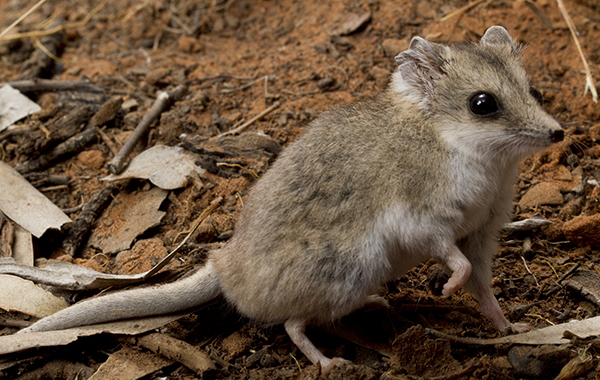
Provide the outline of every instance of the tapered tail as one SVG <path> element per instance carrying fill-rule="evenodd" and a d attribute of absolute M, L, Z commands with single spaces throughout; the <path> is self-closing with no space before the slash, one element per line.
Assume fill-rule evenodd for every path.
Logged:
<path fill-rule="evenodd" d="M 81 302 L 42 319 L 27 328 L 23 329 L 19 333 L 43 331 L 61 330 L 74 327 L 101 323 L 124 319 L 169 314 L 199 306 L 218 296 L 220 292 L 218 277 L 215 272 L 211 260 L 208 260 L 205 266 L 193 274 L 176 282 L 118 292 Z"/>

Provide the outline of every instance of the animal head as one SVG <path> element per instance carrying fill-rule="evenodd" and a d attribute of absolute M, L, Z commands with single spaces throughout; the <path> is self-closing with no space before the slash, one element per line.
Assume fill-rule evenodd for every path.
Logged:
<path fill-rule="evenodd" d="M 390 89 L 400 94 L 408 101 L 413 103 L 431 117 L 439 122 L 442 137 L 452 145 L 479 153 L 507 155 L 511 158 L 519 158 L 563 139 L 564 133 L 559 124 L 543 110 L 541 93 L 530 86 L 521 58 L 522 47 L 513 40 L 505 29 L 499 26 L 492 26 L 485 33 L 479 42 L 452 45 L 448 46 L 429 42 L 417 36 L 412 40 L 409 49 L 401 53 L 395 58 L 399 69 L 394 75 Z"/>

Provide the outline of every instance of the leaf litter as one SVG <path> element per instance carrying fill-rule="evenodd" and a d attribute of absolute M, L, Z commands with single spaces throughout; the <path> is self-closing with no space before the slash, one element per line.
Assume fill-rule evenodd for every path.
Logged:
<path fill-rule="evenodd" d="M 90 78 L 97 87 L 93 91 L 39 90 L 34 97 L 43 109 L 13 130 L 0 133 L 3 159 L 15 168 L 45 152 L 20 151 L 35 133 L 42 138 L 45 129 L 84 103 L 91 114 L 107 100 L 103 88 L 128 104 L 89 130 L 85 145 L 106 163 L 151 106 L 156 93 L 186 83 L 189 92 L 164 112 L 141 145 L 180 145 L 199 156 L 198 163 L 206 172 L 189 177 L 183 187 L 171 191 L 162 208 L 166 213 L 157 225 L 137 237 L 138 241 L 154 235 L 170 248 L 215 198 L 222 198 L 222 207 L 210 217 L 216 233 L 188 239 L 182 246 L 180 259 L 191 264 L 200 263 L 205 252 L 227 241 L 254 175 L 261 176 L 278 153 L 264 145 L 247 150 L 263 152 L 253 156 L 213 146 L 214 139 L 268 109 L 272 112 L 247 127 L 262 132 L 280 148 L 298 138 L 307 122 L 329 107 L 374 94 L 386 84 L 385 76 L 395 70 L 390 42 L 405 47 L 414 35 L 426 36 L 435 41 L 477 40 L 488 25 L 504 24 L 515 38 L 531 46 L 524 52 L 532 83 L 544 94 L 544 106 L 559 116 L 568 131 L 566 143 L 523 161 L 517 185 L 517 202 L 539 183 L 551 182 L 554 198 L 563 197 L 562 202 L 542 200 L 515 205 L 515 220 L 524 222 L 503 233 L 501 250 L 495 259 L 493 287 L 504 310 L 525 306 L 518 319 L 535 325 L 544 336 L 526 335 L 509 338 L 538 342 L 566 343 L 567 349 L 532 355 L 497 348 L 461 348 L 452 337 L 476 338 L 489 342 L 499 339 L 479 313 L 471 297 L 462 293 L 447 301 L 435 294 L 440 268 L 429 261 L 381 291 L 391 306 L 381 341 L 372 336 L 341 341 L 316 329 L 321 338 L 320 348 L 334 352 L 349 351 L 355 364 L 338 369 L 332 376 L 374 378 L 400 376 L 444 378 L 498 376 L 511 380 L 519 377 L 518 357 L 533 356 L 539 363 L 563 355 L 556 363 L 567 363 L 585 341 L 595 354 L 592 332 L 598 307 L 581 291 L 593 289 L 567 285 L 566 279 L 578 280 L 573 264 L 598 274 L 597 217 L 600 190 L 592 183 L 598 179 L 599 111 L 590 98 L 585 99 L 578 51 L 557 5 L 553 1 L 515 2 L 509 5 L 484 2 L 375 2 L 353 3 L 308 1 L 301 10 L 289 2 L 198 2 L 193 10 L 184 2 L 166 5 L 110 0 L 95 8 L 76 5 L 78 12 L 54 28 L 67 36 L 41 41 L 48 51 L 66 43 L 64 71 L 54 71 L 52 59 L 28 60 L 35 44 L 4 42 L 0 44 L 7 61 L 0 76 L 7 82 L 25 73 L 44 72 L 66 79 Z M 220 357 L 231 351 L 229 359 L 217 361 L 221 378 L 294 378 L 314 375 L 314 369 L 302 355 L 298 356 L 280 328 L 265 329 L 208 307 L 167 326 L 167 331 Z M 101 189 L 108 169 L 84 165 L 69 152 L 37 169 L 40 173 L 70 177 L 66 184 L 45 184 L 44 193 L 61 208 L 74 208 Z M 49 236 L 33 237 L 37 256 L 82 264 L 95 268 L 97 273 L 117 271 L 117 258 L 91 246 L 87 239 L 65 255 Z M 589 64 L 592 75 L 598 71 L 597 47 L 598 33 L 591 21 L 600 11 L 593 1 L 565 3 L 580 33 L 578 37 Z M 42 6 L 22 28 L 49 35 L 45 24 L 37 24 L 51 13 Z M 449 344 L 441 343 L 421 332 L 408 330 L 419 325 L 446 333 Z M 111 195 L 148 191 L 151 185 L 134 180 Z M 435 349 L 454 366 L 451 375 L 442 365 L 422 366 L 430 358 L 435 358 Z M 10 5 L 1 17 L 14 19 L 23 14 L 25 5 Z M 93 217 L 90 231 L 111 229 L 111 221 Z M 31 145 L 51 149 L 57 141 L 50 135 Z M 69 350 L 76 342 L 63 348 L 77 361 L 91 363 L 93 359 Z M 194 374 L 182 368 L 168 374 L 176 379 Z M 579 376 L 596 376 L 597 370 L 586 365 Z M 375 312 L 367 312 L 362 327 L 377 320 Z M 548 367 L 543 376 L 553 378 L 561 369 Z M 348 36 L 331 36 L 326 31 L 346 29 Z M 581 184 L 562 184 L 568 176 L 582 179 Z M 421 363 L 401 355 L 419 351 Z M 97 24 L 101 19 L 102 31 L 76 25 Z M 230 351 L 226 348 L 243 340 L 242 349 Z M 105 344 L 95 355 L 111 351 Z M 366 15 L 350 20 L 347 15 Z M 19 65 L 27 60 L 27 71 Z M 363 342 L 384 342 L 380 346 Z M 134 156 L 144 150 L 139 145 Z"/>

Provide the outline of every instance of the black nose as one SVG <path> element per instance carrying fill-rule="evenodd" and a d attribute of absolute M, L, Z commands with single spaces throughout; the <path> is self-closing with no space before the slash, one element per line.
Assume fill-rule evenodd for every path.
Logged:
<path fill-rule="evenodd" d="M 562 129 L 558 130 L 555 130 L 551 129 L 550 131 L 549 129 L 550 136 L 550 140 L 554 143 L 562 141 L 564 138 L 564 132 Z"/>

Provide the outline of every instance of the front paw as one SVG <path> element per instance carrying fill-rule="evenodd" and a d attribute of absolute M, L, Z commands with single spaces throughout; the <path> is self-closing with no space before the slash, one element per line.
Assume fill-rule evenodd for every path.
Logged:
<path fill-rule="evenodd" d="M 456 279 L 450 278 L 447 283 L 443 286 L 442 294 L 444 297 L 448 297 L 452 295 L 458 291 L 462 286 L 464 284 L 459 281 L 456 281 Z"/>
<path fill-rule="evenodd" d="M 363 306 L 363 309 L 388 309 L 391 307 L 390 306 L 387 300 L 386 300 L 382 297 L 378 295 L 369 295 L 371 296 L 367 296 L 365 303 Z"/>

